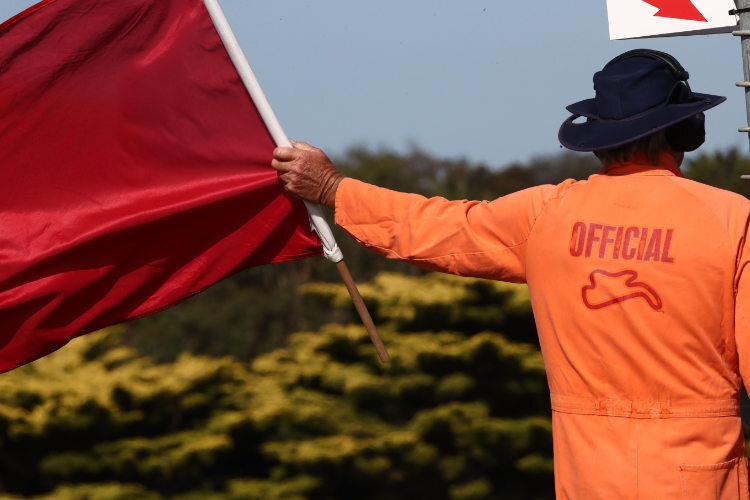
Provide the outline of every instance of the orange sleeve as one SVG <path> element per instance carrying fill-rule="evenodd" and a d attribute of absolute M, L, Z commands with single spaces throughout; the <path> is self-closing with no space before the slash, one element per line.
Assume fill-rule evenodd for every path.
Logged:
<path fill-rule="evenodd" d="M 514 193 L 491 201 L 449 201 L 443 198 L 426 198 L 419 195 L 396 192 L 371 185 L 352 179 L 344 179 L 337 190 L 335 205 L 335 222 L 361 244 L 388 258 L 399 259 L 424 268 L 459 275 L 517 282 L 525 282 L 525 255 L 528 236 L 546 201 L 555 190 L 554 186 L 539 186 Z"/>

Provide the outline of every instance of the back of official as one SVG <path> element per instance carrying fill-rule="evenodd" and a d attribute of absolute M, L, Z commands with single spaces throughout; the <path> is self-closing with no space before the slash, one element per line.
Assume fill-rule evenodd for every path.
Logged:
<path fill-rule="evenodd" d="M 538 216 L 527 242 L 527 277 L 549 380 L 554 417 L 556 457 L 571 457 L 580 463 L 556 464 L 559 486 L 573 477 L 586 478 L 585 487 L 613 491 L 625 489 L 638 498 L 660 498 L 639 492 L 639 483 L 666 496 L 689 483 L 683 467 L 696 465 L 746 478 L 744 446 L 738 414 L 739 368 L 734 325 L 736 270 L 744 239 L 750 204 L 740 196 L 684 179 L 671 156 L 662 155 L 658 166 L 626 161 L 582 182 L 562 184 Z"/>

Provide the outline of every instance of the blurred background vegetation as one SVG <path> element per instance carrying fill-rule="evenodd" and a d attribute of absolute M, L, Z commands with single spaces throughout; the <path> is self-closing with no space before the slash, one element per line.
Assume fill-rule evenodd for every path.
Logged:
<path fill-rule="evenodd" d="M 552 448 L 548 392 L 527 291 L 525 286 L 433 274 L 367 253 L 339 231 L 336 236 L 394 360 L 388 366 L 379 363 L 332 265 L 319 258 L 250 269 L 164 313 L 79 338 L 51 356 L 0 376 L 0 498 L 83 500 L 148 499 L 375 499 L 553 499 Z M 491 199 L 526 187 L 571 178 L 583 179 L 599 170 L 594 156 L 565 153 L 499 169 L 458 160 L 440 160 L 416 149 L 408 154 L 354 148 L 335 162 L 348 175 L 391 188 L 456 199 Z M 750 196 L 750 184 L 739 181 L 740 174 L 750 174 L 750 159 L 733 150 L 697 156 L 683 169 L 688 177 Z"/>

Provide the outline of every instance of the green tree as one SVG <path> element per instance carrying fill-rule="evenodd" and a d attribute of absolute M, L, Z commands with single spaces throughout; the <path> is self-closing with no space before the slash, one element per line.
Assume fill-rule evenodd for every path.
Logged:
<path fill-rule="evenodd" d="M 736 192 L 746 197 L 750 196 L 750 181 L 741 179 L 741 175 L 750 174 L 750 158 L 735 149 L 717 152 L 710 154 L 703 153 L 693 160 L 689 162 L 684 170 L 687 177 L 700 182 L 724 189 Z"/>
<path fill-rule="evenodd" d="M 126 498 L 130 494 L 145 498 L 207 499 L 398 499 L 402 498 L 461 499 L 552 498 L 551 434 L 544 367 L 537 347 L 481 330 L 488 321 L 504 327 L 516 324 L 518 315 L 530 315 L 526 287 L 432 274 L 416 278 L 384 273 L 362 288 L 382 323 L 382 332 L 394 359 L 389 365 L 379 364 L 363 327 L 329 324 L 314 332 L 292 334 L 288 346 L 257 358 L 250 366 L 231 358 L 216 359 L 185 354 L 170 363 L 159 364 L 119 345 L 121 332 L 114 330 L 84 336 L 55 354 L 0 377 L 0 489 L 11 495 L 35 495 L 39 498 Z M 311 284 L 304 289 L 304 298 L 343 305 L 341 285 Z M 486 317 L 470 305 L 494 300 L 493 317 Z M 445 309 L 439 324 L 433 318 L 437 309 Z"/>

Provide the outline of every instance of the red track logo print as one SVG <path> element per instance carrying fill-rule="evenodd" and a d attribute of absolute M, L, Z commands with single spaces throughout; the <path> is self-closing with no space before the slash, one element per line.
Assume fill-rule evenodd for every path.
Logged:
<path fill-rule="evenodd" d="M 637 281 L 638 273 L 632 269 L 613 273 L 599 269 L 590 272 L 589 283 L 582 288 L 582 298 L 585 305 L 590 309 L 599 309 L 629 300 L 644 299 L 652 309 L 659 311 L 662 306 L 662 299 L 652 287 L 645 283 Z"/>
<path fill-rule="evenodd" d="M 641 0 L 659 9 L 653 16 L 661 17 L 697 21 L 707 22 L 707 20 L 690 0 Z"/>

